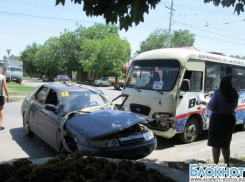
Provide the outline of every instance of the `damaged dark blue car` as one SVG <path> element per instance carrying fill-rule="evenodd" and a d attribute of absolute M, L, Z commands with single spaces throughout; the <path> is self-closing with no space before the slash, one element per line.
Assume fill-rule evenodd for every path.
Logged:
<path fill-rule="evenodd" d="M 57 151 L 61 153 L 71 153 L 78 151 L 85 156 L 89 155 L 114 158 L 127 159 L 137 159 L 142 158 L 150 154 L 157 147 L 157 140 L 151 131 L 146 127 L 140 124 L 146 119 L 142 116 L 134 113 L 122 111 L 107 98 L 102 91 L 95 88 L 82 85 L 52 84 L 47 84 L 36 88 L 27 95 L 22 104 L 21 113 L 23 117 L 23 126 L 25 134 L 28 136 L 35 134 L 51 146 Z"/>

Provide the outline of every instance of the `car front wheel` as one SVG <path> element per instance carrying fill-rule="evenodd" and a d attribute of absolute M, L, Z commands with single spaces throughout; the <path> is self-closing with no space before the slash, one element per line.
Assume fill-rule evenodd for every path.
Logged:
<path fill-rule="evenodd" d="M 67 145 L 73 152 L 77 151 L 77 147 L 75 143 L 71 141 L 67 143 Z M 67 155 L 71 153 L 67 151 L 64 146 L 63 146 L 60 152 L 61 155 Z"/>
<path fill-rule="evenodd" d="M 101 83 L 100 82 L 99 87 L 103 87 L 103 84 Z"/>

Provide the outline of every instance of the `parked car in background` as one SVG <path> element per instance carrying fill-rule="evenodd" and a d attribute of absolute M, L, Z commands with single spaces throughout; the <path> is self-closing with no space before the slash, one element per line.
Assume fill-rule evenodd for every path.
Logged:
<path fill-rule="evenodd" d="M 54 77 L 54 81 L 59 82 L 65 82 L 70 81 L 72 80 L 68 77 L 70 76 L 64 75 L 57 75 L 55 79 Z"/>
<path fill-rule="evenodd" d="M 36 88 L 26 96 L 22 104 L 21 111 L 23 118 L 23 127 L 26 135 L 30 136 L 34 133 L 60 153 L 65 154 L 63 153 L 78 151 L 86 156 L 90 155 L 97 156 L 114 158 L 131 159 L 137 159 L 142 158 L 150 154 L 157 147 L 157 140 L 151 131 L 139 123 L 146 121 L 144 116 L 134 113 L 117 110 L 117 107 L 109 100 L 105 97 L 103 91 L 96 88 L 82 85 L 79 86 L 70 84 L 46 84 Z"/>
<path fill-rule="evenodd" d="M 104 86 L 110 86 L 111 84 L 108 77 L 103 77 L 99 79 L 94 81 L 94 84 L 97 86 L 103 87 Z"/>

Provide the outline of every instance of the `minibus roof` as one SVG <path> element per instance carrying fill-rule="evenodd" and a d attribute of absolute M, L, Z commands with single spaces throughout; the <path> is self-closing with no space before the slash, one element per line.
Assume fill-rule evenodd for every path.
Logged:
<path fill-rule="evenodd" d="M 185 64 L 188 60 L 193 59 L 197 61 L 208 61 L 221 63 L 230 64 L 234 65 L 245 66 L 245 60 L 241 59 L 234 58 L 226 56 L 202 52 L 197 50 L 193 50 L 184 48 L 165 48 L 161 49 L 157 49 L 149 51 L 144 52 L 138 55 L 135 59 L 136 60 L 146 60 L 165 59 L 175 59 L 180 61 L 182 65 L 186 65 Z"/>

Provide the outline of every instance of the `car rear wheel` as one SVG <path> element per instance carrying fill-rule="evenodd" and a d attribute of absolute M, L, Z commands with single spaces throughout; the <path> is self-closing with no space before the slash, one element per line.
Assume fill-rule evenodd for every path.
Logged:
<path fill-rule="evenodd" d="M 101 87 L 103 87 L 103 84 L 101 83 L 98 85 Z"/>
<path fill-rule="evenodd" d="M 192 143 L 196 139 L 199 132 L 199 124 L 197 119 L 193 117 L 189 119 L 186 124 L 184 130 L 182 134 L 181 132 L 178 136 L 180 140 L 184 143 Z"/>
<path fill-rule="evenodd" d="M 33 133 L 30 129 L 29 123 L 30 122 L 26 121 L 25 117 L 25 113 L 23 116 L 23 126 L 24 132 L 26 136 L 32 136 L 33 134 Z"/>
<path fill-rule="evenodd" d="M 67 143 L 67 145 L 73 152 L 77 151 L 77 147 L 75 143 L 72 141 L 71 141 Z M 67 151 L 64 146 L 63 146 L 60 152 L 61 155 L 67 155 L 71 153 Z"/>

